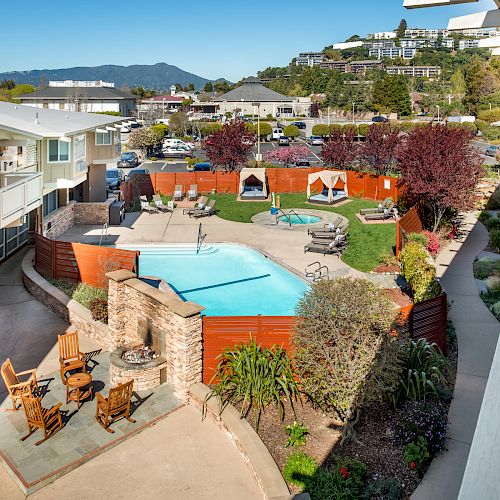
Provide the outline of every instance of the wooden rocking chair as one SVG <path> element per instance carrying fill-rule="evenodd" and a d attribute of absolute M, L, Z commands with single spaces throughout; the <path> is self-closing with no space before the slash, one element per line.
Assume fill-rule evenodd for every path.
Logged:
<path fill-rule="evenodd" d="M 34 390 L 38 390 L 38 388 L 35 369 L 28 370 L 16 373 L 9 358 L 1 365 L 1 373 L 10 397 L 12 401 L 13 410 L 17 410 L 17 404 L 20 403 L 21 394 L 25 392 L 30 392 Z M 29 375 L 30 375 L 28 380 L 22 382 L 19 380 L 19 376 Z"/>
<path fill-rule="evenodd" d="M 66 372 L 73 370 L 79 370 L 86 373 L 86 362 L 85 353 L 80 352 L 79 347 L 78 332 L 72 332 L 61 335 L 58 335 L 59 357 L 61 377 L 63 384 L 66 384 Z"/>
<path fill-rule="evenodd" d="M 38 428 L 43 429 L 44 434 L 44 438 L 36 442 L 35 445 L 37 446 L 48 439 L 52 435 L 61 429 L 63 425 L 60 409 L 62 403 L 58 403 L 49 409 L 42 407 L 41 402 L 41 398 L 35 396 L 30 392 L 21 393 L 21 400 L 25 412 L 28 428 L 28 434 L 20 439 L 23 441 L 33 434 Z"/>
<path fill-rule="evenodd" d="M 96 399 L 97 403 L 96 408 L 96 421 L 108 432 L 113 433 L 116 432 L 108 427 L 115 421 L 123 417 L 133 424 L 136 421 L 130 418 L 130 413 L 131 399 L 134 381 L 130 380 L 129 382 L 122 384 L 110 389 L 108 398 L 104 398 L 98 391 L 96 394 Z"/>

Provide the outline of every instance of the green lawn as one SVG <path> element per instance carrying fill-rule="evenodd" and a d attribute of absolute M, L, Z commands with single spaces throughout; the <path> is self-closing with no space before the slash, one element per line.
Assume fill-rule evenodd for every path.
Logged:
<path fill-rule="evenodd" d="M 357 219 L 356 214 L 362 208 L 375 207 L 378 202 L 358 199 L 354 199 L 349 203 L 337 207 L 315 206 L 306 203 L 305 193 L 289 193 L 280 195 L 282 208 L 303 208 L 323 210 L 337 213 L 348 218 L 350 223 L 349 230 L 349 247 L 341 259 L 352 267 L 361 271 L 370 271 L 380 264 L 384 255 L 392 254 L 395 243 L 395 237 L 396 229 L 395 224 L 382 224 L 364 225 Z M 217 200 L 216 208 L 218 211 L 217 215 L 224 219 L 239 222 L 250 223 L 252 216 L 260 212 L 271 209 L 271 202 L 236 202 L 236 195 L 228 194 L 219 194 L 211 196 Z"/>

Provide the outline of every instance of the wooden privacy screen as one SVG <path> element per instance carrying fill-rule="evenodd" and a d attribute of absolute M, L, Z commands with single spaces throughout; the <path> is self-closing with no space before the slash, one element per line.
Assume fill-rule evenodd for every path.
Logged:
<path fill-rule="evenodd" d="M 282 346 L 288 353 L 290 349 L 291 333 L 296 318 L 292 316 L 229 316 L 225 317 L 203 316 L 203 383 L 208 384 L 212 378 L 218 362 L 217 356 L 223 352 L 225 348 L 248 342 L 251 335 L 256 342 L 264 347 L 270 347 L 275 344 Z"/>
<path fill-rule="evenodd" d="M 413 206 L 402 218 L 397 221 L 396 230 L 396 256 L 398 256 L 400 251 L 402 250 L 407 241 L 408 234 L 413 233 L 421 233 L 423 230 L 423 226 L 418 213 L 416 206 Z"/>
<path fill-rule="evenodd" d="M 59 279 L 68 279 L 82 282 L 99 287 L 107 287 L 107 281 L 104 274 L 113 270 L 124 269 L 138 273 L 138 258 L 140 252 L 76 243 L 53 240 L 46 238 L 39 234 L 35 234 L 35 271 L 48 278 Z"/>
<path fill-rule="evenodd" d="M 213 190 L 218 193 L 224 193 L 237 194 L 239 189 L 239 172 L 232 172 L 216 171 L 214 172 L 184 172 L 176 173 L 158 172 L 149 174 L 146 179 L 139 180 L 139 174 L 133 185 L 129 182 L 122 184 L 122 195 L 124 200 L 128 202 L 134 201 L 140 195 L 151 195 L 152 191 L 169 195 L 173 193 L 176 185 L 182 185 L 185 193 L 191 184 L 196 184 L 200 193 L 209 193 Z M 351 171 L 347 171 L 348 190 L 350 195 L 377 200 L 381 200 L 391 196 L 395 201 L 398 196 L 398 191 L 395 178 L 373 175 Z M 283 168 L 267 168 L 266 173 L 270 192 L 283 193 L 304 193 L 305 200 L 309 174 L 322 170 L 318 168 L 303 168 L 299 169 Z M 322 188 L 318 183 L 318 189 Z"/>

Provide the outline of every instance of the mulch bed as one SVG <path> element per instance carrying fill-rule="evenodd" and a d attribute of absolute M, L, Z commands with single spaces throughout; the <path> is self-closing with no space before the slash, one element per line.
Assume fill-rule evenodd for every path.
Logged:
<path fill-rule="evenodd" d="M 381 263 L 373 270 L 376 273 L 396 273 L 400 271 L 400 267 L 398 263 L 394 264 L 390 264 L 390 265 Z"/>
<path fill-rule="evenodd" d="M 412 300 L 405 292 L 398 288 L 392 288 L 388 289 L 384 289 L 384 292 L 388 297 L 391 301 L 399 307 L 403 307 L 408 306 L 413 304 Z"/>

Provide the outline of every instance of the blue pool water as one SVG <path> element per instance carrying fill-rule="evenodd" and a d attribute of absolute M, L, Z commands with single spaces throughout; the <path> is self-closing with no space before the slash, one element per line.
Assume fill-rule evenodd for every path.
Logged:
<path fill-rule="evenodd" d="M 141 276 L 156 276 L 167 282 L 179 295 L 183 300 L 195 302 L 207 308 L 203 313 L 208 316 L 271 315 L 293 315 L 295 306 L 308 285 L 295 275 L 258 252 L 243 246 L 230 244 L 204 245 L 197 255 L 195 246 L 142 246 L 120 245 L 120 248 L 140 250 L 139 271 Z"/>
<path fill-rule="evenodd" d="M 312 224 L 320 222 L 322 219 L 318 216 L 301 214 L 295 215 L 297 214 L 292 214 L 289 216 L 282 215 L 278 217 L 278 221 L 289 224 L 289 218 L 290 218 L 292 225 L 301 224 Z"/>

